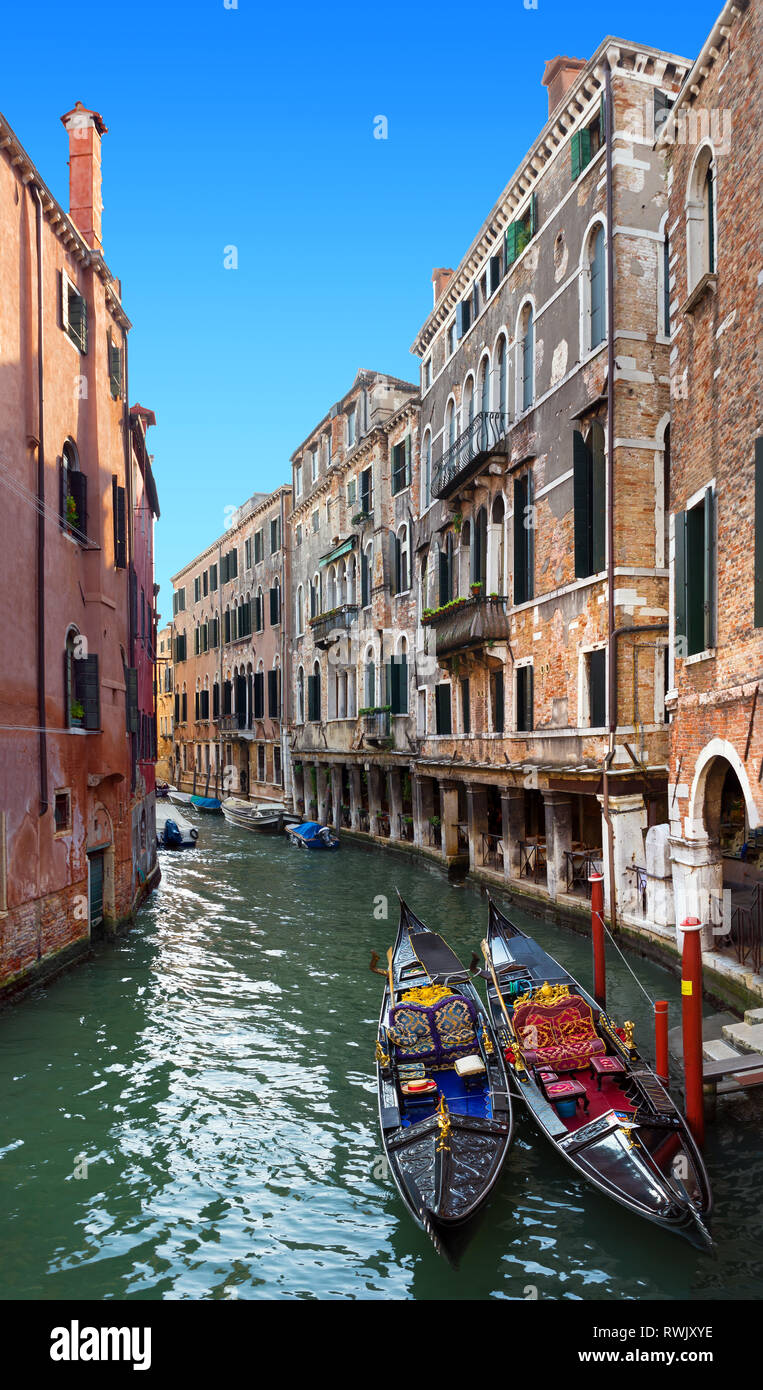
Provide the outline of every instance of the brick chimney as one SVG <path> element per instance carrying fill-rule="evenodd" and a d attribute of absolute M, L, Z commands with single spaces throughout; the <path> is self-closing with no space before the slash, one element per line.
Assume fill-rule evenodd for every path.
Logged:
<path fill-rule="evenodd" d="M 102 196 L 101 191 L 101 136 L 108 131 L 100 115 L 77 102 L 74 108 L 60 118 L 69 135 L 69 167 L 70 179 L 69 214 L 78 229 L 91 248 L 101 249 Z"/>
<path fill-rule="evenodd" d="M 435 268 L 432 273 L 432 278 L 434 298 L 434 304 L 436 305 L 441 295 L 444 291 L 453 276 L 454 272 L 451 268 Z"/>
<path fill-rule="evenodd" d="M 546 67 L 542 78 L 542 84 L 548 88 L 548 115 L 552 114 L 576 79 L 580 71 L 587 66 L 587 60 L 573 58 L 565 56 L 558 56 L 546 63 Z"/>

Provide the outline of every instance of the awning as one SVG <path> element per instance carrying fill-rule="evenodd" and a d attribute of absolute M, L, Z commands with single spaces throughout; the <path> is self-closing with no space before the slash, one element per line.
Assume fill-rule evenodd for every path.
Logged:
<path fill-rule="evenodd" d="M 351 537 L 343 542 L 336 548 L 325 556 L 320 559 L 319 564 L 320 567 L 325 566 L 353 550 L 355 545 L 355 538 Z"/>

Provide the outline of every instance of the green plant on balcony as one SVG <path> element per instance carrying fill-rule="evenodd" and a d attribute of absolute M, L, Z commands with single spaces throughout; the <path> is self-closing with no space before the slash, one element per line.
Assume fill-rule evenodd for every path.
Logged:
<path fill-rule="evenodd" d="M 74 497 L 67 494 L 65 502 L 66 523 L 73 528 L 77 528 L 79 524 L 79 520 L 77 506 Z"/>
<path fill-rule="evenodd" d="M 476 598 L 480 596 L 483 588 L 483 585 L 481 581 L 475 581 L 470 584 L 470 591 L 472 596 Z"/>
<path fill-rule="evenodd" d="M 76 699 L 73 699 L 70 704 L 70 718 L 72 723 L 80 723 L 85 714 L 84 707 L 80 701 Z"/>
<path fill-rule="evenodd" d="M 371 716 L 379 714 L 387 713 L 391 711 L 391 705 L 389 704 L 383 706 L 365 707 L 360 708 L 358 712 L 358 716 Z"/>
<path fill-rule="evenodd" d="M 456 535 L 460 535 L 462 529 L 463 519 L 462 513 L 460 512 L 455 513 L 453 519 L 454 530 Z"/>
<path fill-rule="evenodd" d="M 352 516 L 351 520 L 351 524 L 357 526 L 364 524 L 371 519 L 372 513 L 362 510 Z"/>
<path fill-rule="evenodd" d="M 433 608 L 425 608 L 422 613 L 421 622 L 425 625 L 435 621 L 442 616 L 447 614 L 462 606 L 470 601 L 467 597 L 457 597 L 440 606 Z"/>

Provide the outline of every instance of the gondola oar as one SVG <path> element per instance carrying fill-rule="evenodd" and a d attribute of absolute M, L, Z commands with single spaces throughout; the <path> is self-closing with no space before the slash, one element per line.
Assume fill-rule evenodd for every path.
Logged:
<path fill-rule="evenodd" d="M 499 986 L 487 940 L 483 939 L 481 946 L 482 952 L 492 980 L 493 985 L 503 1013 L 514 1053 L 516 1069 L 521 1072 L 525 1071 L 524 1063 L 511 1018 L 508 1011 Z"/>

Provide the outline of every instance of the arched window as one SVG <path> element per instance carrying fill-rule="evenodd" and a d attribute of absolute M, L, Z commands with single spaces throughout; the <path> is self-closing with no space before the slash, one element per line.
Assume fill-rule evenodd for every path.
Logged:
<path fill-rule="evenodd" d="M 491 513 L 491 529 L 488 560 L 488 592 L 494 593 L 501 595 L 505 594 L 504 579 L 505 532 L 505 509 L 503 495 L 497 494 L 493 501 Z"/>
<path fill-rule="evenodd" d="M 458 540 L 457 563 L 453 597 L 468 595 L 471 574 L 471 548 L 472 526 L 471 520 L 467 518 L 463 522 Z"/>
<path fill-rule="evenodd" d="M 397 652 L 393 656 L 388 669 L 388 676 L 389 688 L 387 694 L 392 714 L 408 714 L 408 677 L 407 654 L 407 640 L 404 636 L 400 638 Z"/>
<path fill-rule="evenodd" d="M 454 569 L 453 553 L 454 547 L 453 532 L 449 531 L 443 539 L 439 549 L 438 566 L 438 593 L 439 607 L 453 599 Z"/>
<path fill-rule="evenodd" d="M 364 703 L 366 708 L 372 709 L 376 707 L 376 671 L 373 647 L 369 647 L 366 652 L 364 662 Z"/>
<path fill-rule="evenodd" d="M 321 673 L 319 661 L 315 660 L 313 672 L 308 681 L 308 719 L 312 722 L 320 722 L 321 716 Z"/>
<path fill-rule="evenodd" d="M 409 529 L 406 522 L 398 528 L 395 540 L 395 594 L 407 593 L 410 587 Z"/>
<path fill-rule="evenodd" d="M 371 602 L 371 595 L 373 564 L 373 543 L 369 542 L 366 546 L 362 554 L 361 561 L 361 599 L 362 607 L 365 608 L 369 606 Z"/>
<path fill-rule="evenodd" d="M 85 474 L 81 471 L 77 449 L 73 441 L 67 440 L 63 447 L 61 462 L 61 517 L 64 528 L 76 535 L 77 539 L 84 540 L 86 535 L 87 515 L 87 480 Z"/>
<path fill-rule="evenodd" d="M 304 634 L 304 594 L 303 587 L 300 583 L 298 587 L 296 599 L 296 632 L 299 637 Z"/>
<path fill-rule="evenodd" d="M 449 449 L 455 444 L 456 436 L 456 411 L 455 402 L 451 399 L 448 403 L 446 409 L 446 435 Z"/>
<path fill-rule="evenodd" d="M 480 584 L 484 595 L 487 578 L 487 512 L 484 506 L 477 511 L 472 531 L 471 544 L 470 584 Z"/>
<path fill-rule="evenodd" d="M 695 159 L 688 183 L 686 205 L 687 243 L 687 276 L 689 293 L 695 288 L 705 274 L 714 273 L 716 266 L 716 226 L 715 165 L 712 147 L 706 143 L 700 149 Z"/>
<path fill-rule="evenodd" d="M 357 571 L 357 564 L 355 555 L 353 552 L 349 558 L 346 571 L 346 602 L 350 605 L 354 605 L 357 601 L 356 587 Z"/>
<path fill-rule="evenodd" d="M 532 305 L 528 303 L 521 310 L 518 321 L 517 344 L 517 371 L 518 405 L 521 411 L 527 410 L 533 403 L 535 390 L 534 379 L 534 326 Z"/>
<path fill-rule="evenodd" d="M 498 341 L 498 409 L 501 414 L 501 431 L 504 432 L 508 426 L 508 358 L 507 345 L 505 336 L 501 335 Z"/>
<path fill-rule="evenodd" d="M 588 239 L 587 258 L 587 269 L 589 293 L 588 319 L 589 325 L 589 340 L 587 347 L 592 350 L 605 340 L 606 334 L 606 281 L 605 258 L 605 239 L 603 226 L 598 222 Z"/>
<path fill-rule="evenodd" d="M 432 446 L 431 433 L 428 428 L 425 434 L 423 452 L 422 489 L 422 509 L 426 509 L 429 505 L 431 501 L 431 459 Z"/>
<path fill-rule="evenodd" d="M 487 449 L 489 440 L 490 390 L 490 364 L 489 357 L 485 356 L 480 367 L 480 412 L 481 416 L 480 439 L 480 447 L 483 451 Z"/>
<path fill-rule="evenodd" d="M 302 724 L 305 722 L 305 707 L 304 698 L 305 694 L 304 677 L 304 668 L 300 666 L 297 673 L 297 684 L 296 715 L 297 723 Z"/>
<path fill-rule="evenodd" d="M 337 605 L 337 596 L 336 573 L 334 565 L 331 565 L 328 572 L 327 583 L 327 611 L 333 610 Z"/>

